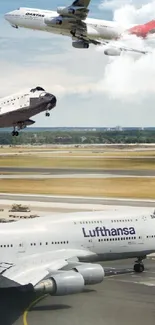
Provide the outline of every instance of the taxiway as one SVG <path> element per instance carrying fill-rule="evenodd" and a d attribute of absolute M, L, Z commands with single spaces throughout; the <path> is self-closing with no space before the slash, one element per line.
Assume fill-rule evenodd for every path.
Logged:
<path fill-rule="evenodd" d="M 146 176 L 151 177 L 155 176 L 155 170 L 145 169 L 146 170 L 131 169 L 133 170 L 127 169 L 111 169 L 85 168 L 87 169 L 81 168 L 46 168 L 26 167 L 0 167 L 0 174 L 6 173 L 17 174 L 22 174 L 29 173 L 43 175 L 57 175 L 61 176 L 70 175 L 79 175 L 77 174 L 83 175 L 84 178 L 86 174 L 87 175 L 93 175 L 91 174 L 103 176 L 108 174 L 109 177 L 113 175 L 116 176 L 125 176 L 123 177 L 130 176 Z"/>
<path fill-rule="evenodd" d="M 40 325 L 44 324 L 49 325 L 53 324 L 64 325 L 72 324 L 95 325 L 138 325 L 136 324 L 144 325 L 154 325 L 155 317 L 155 312 L 154 308 L 155 302 L 155 260 L 148 259 L 145 263 L 145 272 L 141 274 L 133 274 L 132 269 L 133 261 L 131 260 L 103 263 L 106 271 L 106 275 L 105 279 L 101 284 L 94 286 L 88 286 L 84 292 L 80 294 L 63 297 L 57 297 L 47 296 L 39 302 L 33 305 L 33 301 L 37 298 L 33 295 L 13 294 L 5 294 L 1 290 L 1 306 L 0 315 L 1 323 L 7 325 Z M 31 308 L 27 307 L 31 304 Z M 8 311 L 8 305 L 9 307 L 9 314 Z"/>
<path fill-rule="evenodd" d="M 119 206 L 140 207 L 151 207 L 155 208 L 155 200 L 128 199 L 118 198 L 91 197 L 65 196 L 44 195 L 40 195 L 18 194 L 8 194 L 0 193 L 0 203 L 5 200 L 10 201 L 15 201 L 12 203 L 28 202 L 26 203 L 34 202 L 36 207 L 38 201 L 39 202 L 43 202 L 67 204 L 73 204 L 80 205 L 87 204 L 91 205 L 94 210 L 96 205 L 101 205 L 103 208 L 105 205 L 114 206 Z"/>

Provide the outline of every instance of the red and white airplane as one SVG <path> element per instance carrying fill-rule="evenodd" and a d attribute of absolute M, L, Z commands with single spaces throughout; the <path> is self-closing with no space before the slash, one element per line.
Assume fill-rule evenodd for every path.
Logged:
<path fill-rule="evenodd" d="M 148 53 L 148 51 L 129 47 L 120 42 L 125 34 L 133 34 L 139 37 L 146 38 L 151 33 L 155 33 L 155 20 L 142 25 L 129 26 L 127 29 L 120 26 L 114 21 L 108 21 L 90 18 L 87 18 L 89 11 L 88 7 L 91 0 L 75 0 L 69 7 L 58 7 L 56 11 L 45 10 L 32 8 L 21 8 L 5 14 L 5 18 L 14 28 L 22 27 L 34 30 L 39 30 L 72 37 L 72 46 L 76 48 L 89 48 L 90 44 L 106 46 L 104 51 L 105 55 L 117 56 L 121 54 L 122 51 L 136 52 L 142 54 Z"/>

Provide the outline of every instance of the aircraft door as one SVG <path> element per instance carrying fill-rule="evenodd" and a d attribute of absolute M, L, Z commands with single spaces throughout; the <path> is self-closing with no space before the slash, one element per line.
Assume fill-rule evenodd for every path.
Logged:
<path fill-rule="evenodd" d="M 83 242 L 82 246 L 81 244 L 82 248 L 91 250 L 91 248 L 92 250 L 94 246 L 93 239 L 94 238 L 87 238 L 85 242 L 84 244 Z"/>
<path fill-rule="evenodd" d="M 17 256 L 19 257 L 26 253 L 26 244 L 21 240 L 19 244 L 16 245 L 18 245 L 17 250 Z"/>

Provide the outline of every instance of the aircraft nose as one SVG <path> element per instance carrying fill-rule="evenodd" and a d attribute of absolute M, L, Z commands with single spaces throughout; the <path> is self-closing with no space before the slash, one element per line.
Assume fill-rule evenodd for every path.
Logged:
<path fill-rule="evenodd" d="M 12 11 L 8 12 L 5 14 L 4 15 L 5 20 L 7 20 L 9 22 L 13 22 L 15 18 L 16 15 L 17 17 L 17 10 Z"/>
<path fill-rule="evenodd" d="M 46 93 L 45 96 L 46 100 L 50 103 L 52 104 L 56 104 L 57 99 L 56 98 L 53 94 L 50 93 Z"/>
<path fill-rule="evenodd" d="M 50 110 L 56 106 L 57 99 L 53 94 L 46 92 L 44 93 L 43 93 L 39 96 L 42 97 L 47 104 L 47 109 L 48 109 Z"/>
<path fill-rule="evenodd" d="M 4 16 L 5 20 L 9 21 L 10 14 L 8 13 L 7 12 Z"/>
<path fill-rule="evenodd" d="M 4 15 L 5 20 L 10 21 L 10 20 L 13 15 L 13 11 L 11 12 L 9 12 Z"/>

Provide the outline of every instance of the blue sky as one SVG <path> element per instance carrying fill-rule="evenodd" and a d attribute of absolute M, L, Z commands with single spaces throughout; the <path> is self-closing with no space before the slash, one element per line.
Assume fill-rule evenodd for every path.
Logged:
<path fill-rule="evenodd" d="M 135 63 L 129 59 L 115 59 L 115 61 L 105 57 L 103 51 L 99 51 L 93 46 L 88 50 L 78 50 L 71 47 L 71 39 L 42 32 L 37 32 L 21 29 L 17 30 L 12 28 L 3 18 L 4 13 L 22 6 L 56 10 L 57 6 L 68 6 L 71 2 L 67 0 L 50 1 L 48 0 L 0 0 L 0 86 L 0 96 L 2 97 L 21 90 L 25 88 L 30 88 L 39 85 L 54 93 L 57 97 L 58 101 L 57 106 L 53 111 L 50 118 L 46 119 L 43 113 L 35 118 L 36 122 L 36 126 L 50 127 L 61 126 L 107 126 L 124 125 L 124 126 L 137 125 L 142 126 L 147 125 L 154 126 L 155 115 L 154 104 L 154 95 L 153 91 L 146 93 L 144 97 L 140 101 L 141 87 L 137 90 L 136 97 L 133 87 L 131 87 L 129 97 L 126 88 L 132 84 L 132 77 L 134 84 L 136 72 Z M 90 17 L 101 19 L 112 19 L 115 12 L 121 15 L 121 8 L 123 0 L 107 0 L 102 2 L 102 9 L 100 1 L 92 0 L 90 7 Z M 130 65 L 134 70 L 134 74 L 130 76 L 129 71 Z M 151 82 L 155 82 L 155 74 L 153 74 Z M 141 1 L 139 0 L 138 4 L 145 4 L 145 0 Z M 133 0 L 133 5 L 136 5 L 137 0 Z M 127 5 L 130 0 L 124 0 Z M 121 75 L 124 79 L 119 79 Z M 121 89 L 118 88 L 120 82 Z M 127 94 L 123 98 L 122 94 Z M 132 92 L 134 100 L 132 101 Z M 119 71 L 121 72 L 118 79 Z"/>

